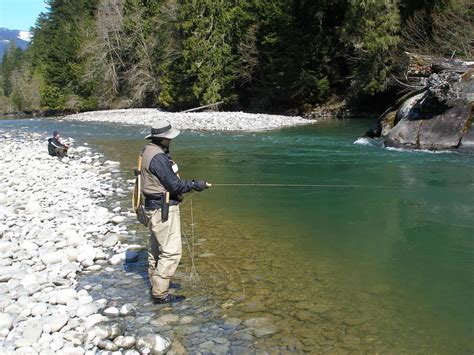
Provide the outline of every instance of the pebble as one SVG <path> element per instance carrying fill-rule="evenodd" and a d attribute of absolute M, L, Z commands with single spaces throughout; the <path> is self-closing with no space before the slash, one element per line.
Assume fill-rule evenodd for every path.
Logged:
<path fill-rule="evenodd" d="M 151 353 L 155 354 L 156 353 L 164 353 L 168 351 L 171 346 L 170 340 L 166 338 L 159 335 L 151 334 L 144 336 L 137 339 L 137 347 L 142 353 L 145 348 L 149 349 Z"/>
<path fill-rule="evenodd" d="M 111 317 L 115 317 L 119 315 L 119 310 L 115 307 L 110 307 L 106 309 L 103 312 L 104 315 L 107 316 Z"/>
<path fill-rule="evenodd" d="M 136 338 L 132 336 L 119 336 L 114 339 L 114 343 L 117 344 L 120 348 L 127 349 L 132 348 L 135 344 L 136 342 Z"/>
<path fill-rule="evenodd" d="M 13 324 L 13 318 L 10 314 L 6 313 L 0 313 L 0 329 L 11 329 L 11 328 Z"/>
<path fill-rule="evenodd" d="M 111 351 L 117 351 L 119 348 L 119 346 L 115 343 L 109 340 L 102 340 L 98 342 L 97 346 L 101 349 Z"/>
<path fill-rule="evenodd" d="M 247 320 L 243 323 L 246 327 L 250 328 L 256 337 L 262 337 L 274 334 L 278 332 L 279 330 L 272 322 L 269 318 L 261 317 L 259 318 L 251 318 Z"/>
<path fill-rule="evenodd" d="M 125 217 L 121 216 L 114 216 L 110 221 L 114 224 L 119 224 L 123 223 L 126 219 Z"/>
<path fill-rule="evenodd" d="M 179 319 L 179 323 L 184 325 L 185 324 L 189 324 L 193 323 L 193 322 L 195 319 L 195 317 L 191 316 L 184 316 Z"/>
<path fill-rule="evenodd" d="M 113 234 L 106 238 L 103 243 L 104 246 L 110 248 L 114 246 L 118 243 L 118 236 L 115 234 Z"/>
<path fill-rule="evenodd" d="M 120 309 L 119 313 L 123 316 L 132 316 L 136 314 L 136 307 L 132 304 L 124 304 Z"/>
<path fill-rule="evenodd" d="M 93 303 L 87 303 L 89 304 L 80 305 L 77 310 L 76 313 L 78 317 L 86 317 L 91 315 L 97 312 L 98 311 L 97 306 Z"/>
<path fill-rule="evenodd" d="M 107 318 L 100 314 L 93 314 L 89 316 L 85 319 L 84 326 L 87 329 L 89 329 L 93 327 L 96 324 L 107 320 Z"/>
<path fill-rule="evenodd" d="M 26 326 L 23 331 L 22 336 L 15 341 L 15 345 L 18 347 L 25 347 L 33 345 L 37 341 L 38 341 L 42 333 L 42 322 L 37 320 L 28 320 Z"/>
<path fill-rule="evenodd" d="M 69 316 L 65 314 L 60 314 L 52 316 L 51 316 L 49 321 L 48 323 L 50 330 L 50 332 L 57 332 L 63 328 L 67 323 L 69 320 Z"/>
<path fill-rule="evenodd" d="M 87 333 L 87 339 L 93 339 L 97 337 L 101 339 L 114 339 L 124 333 L 124 326 L 122 323 L 109 321 L 104 321 L 96 324 L 89 329 Z"/>
<path fill-rule="evenodd" d="M 54 303 L 59 304 L 65 304 L 69 301 L 77 298 L 77 291 L 73 289 L 63 289 L 57 291 L 54 296 Z"/>
<path fill-rule="evenodd" d="M 175 314 L 166 314 L 168 315 L 163 315 L 151 321 L 150 324 L 157 326 L 167 325 L 172 323 L 176 323 L 179 319 L 179 316 Z"/>
<path fill-rule="evenodd" d="M 113 255 L 109 260 L 110 264 L 113 265 L 117 265 L 123 263 L 126 259 L 126 253 L 124 252 L 122 253 Z"/>

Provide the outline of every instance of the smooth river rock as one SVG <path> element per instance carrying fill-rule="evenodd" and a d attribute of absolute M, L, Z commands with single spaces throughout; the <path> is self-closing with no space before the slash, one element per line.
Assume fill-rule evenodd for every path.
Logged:
<path fill-rule="evenodd" d="M 124 326 L 122 323 L 110 321 L 103 321 L 105 322 L 100 322 L 96 324 L 89 329 L 87 333 L 87 339 L 91 340 L 97 337 L 101 339 L 114 339 L 124 333 Z"/>
<path fill-rule="evenodd" d="M 136 345 L 139 350 L 145 349 L 146 348 L 150 349 L 150 353 L 156 355 L 164 353 L 168 351 L 171 346 L 171 343 L 169 339 L 162 336 L 153 334 L 148 335 L 144 336 L 137 339 L 137 343 Z"/>
<path fill-rule="evenodd" d="M 280 331 L 278 328 L 269 318 L 262 317 L 257 318 L 251 318 L 246 320 L 243 324 L 247 327 L 251 329 L 253 333 L 256 337 L 262 337 L 274 334 Z"/>
<path fill-rule="evenodd" d="M 58 315 L 51 316 L 48 321 L 48 324 L 51 332 L 57 332 L 61 330 L 67 323 L 69 320 L 69 316 L 65 314 L 56 314 Z"/>
<path fill-rule="evenodd" d="M 73 289 L 61 289 L 63 290 L 58 290 L 55 294 L 55 300 L 57 304 L 64 304 L 64 305 L 69 301 L 73 299 L 77 299 L 77 291 Z"/>
<path fill-rule="evenodd" d="M 13 324 L 13 318 L 10 314 L 6 313 L 0 313 L 0 329 L 11 329 L 11 328 Z"/>
<path fill-rule="evenodd" d="M 136 338 L 132 336 L 119 336 L 114 339 L 114 343 L 118 345 L 117 346 L 124 349 L 128 349 L 132 348 L 135 344 L 136 342 Z"/>

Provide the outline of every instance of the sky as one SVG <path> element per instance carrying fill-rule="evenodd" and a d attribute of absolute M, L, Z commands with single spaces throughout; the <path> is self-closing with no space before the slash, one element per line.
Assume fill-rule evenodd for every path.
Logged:
<path fill-rule="evenodd" d="M 30 27 L 34 26 L 37 18 L 41 12 L 46 12 L 47 9 L 44 0 L 0 0 L 0 27 L 3 27 L 14 30 L 24 30 L 28 31 Z"/>

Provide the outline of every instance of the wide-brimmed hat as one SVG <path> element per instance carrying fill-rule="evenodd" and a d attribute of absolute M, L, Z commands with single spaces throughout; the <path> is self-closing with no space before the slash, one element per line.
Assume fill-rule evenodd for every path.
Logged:
<path fill-rule="evenodd" d="M 179 135 L 180 134 L 180 130 L 173 128 L 172 128 L 170 123 L 166 121 L 158 121 L 155 127 L 151 128 L 151 130 L 150 134 L 145 137 L 145 139 L 162 138 L 173 139 Z"/>

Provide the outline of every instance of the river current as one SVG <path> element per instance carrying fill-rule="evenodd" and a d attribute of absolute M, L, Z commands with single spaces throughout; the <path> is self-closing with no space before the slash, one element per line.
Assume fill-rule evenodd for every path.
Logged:
<path fill-rule="evenodd" d="M 172 143 L 173 158 L 178 162 L 182 179 L 203 179 L 216 184 L 250 184 L 246 186 L 216 186 L 204 192 L 189 194 L 181 208 L 183 230 L 186 236 L 185 252 L 174 287 L 187 296 L 188 305 L 177 308 L 207 327 L 194 330 L 226 338 L 226 333 L 212 333 L 213 324 L 228 324 L 265 319 L 262 327 L 266 332 L 233 338 L 235 350 L 269 350 L 323 353 L 334 352 L 469 354 L 473 353 L 474 275 L 474 156 L 452 152 L 439 153 L 383 149 L 378 143 L 357 139 L 371 121 L 362 119 L 329 121 L 308 126 L 256 133 L 221 133 L 185 131 Z M 148 129 L 143 127 L 30 119 L 0 121 L 0 128 L 30 130 L 48 134 L 57 129 L 82 144 L 86 142 L 109 159 L 120 162 L 123 176 L 130 180 Z M 146 253 L 139 261 L 125 266 L 114 277 L 103 273 L 85 275 L 82 282 L 96 284 L 95 295 L 139 300 L 147 297 Z M 163 332 L 172 332 L 188 350 L 198 349 L 189 330 L 163 328 Z M 131 242 L 147 245 L 147 233 L 140 225 L 134 223 L 129 229 L 137 231 Z M 142 311 L 137 317 L 138 323 L 155 311 L 143 300 Z M 327 185 L 294 187 L 262 186 L 262 184 Z M 129 207 L 129 200 L 109 202 Z M 131 320 L 129 328 L 138 327 Z"/>

